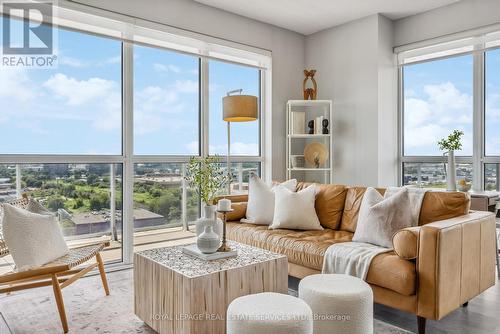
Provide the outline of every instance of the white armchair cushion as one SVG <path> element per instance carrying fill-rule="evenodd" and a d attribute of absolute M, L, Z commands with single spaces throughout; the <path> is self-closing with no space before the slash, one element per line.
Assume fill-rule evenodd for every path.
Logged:
<path fill-rule="evenodd" d="M 3 219 L 2 226 L 4 239 L 14 260 L 16 266 L 19 271 L 26 270 L 43 265 L 67 254 L 69 251 L 58 223 L 54 215 L 38 214 L 7 204 L 3 204 Z"/>

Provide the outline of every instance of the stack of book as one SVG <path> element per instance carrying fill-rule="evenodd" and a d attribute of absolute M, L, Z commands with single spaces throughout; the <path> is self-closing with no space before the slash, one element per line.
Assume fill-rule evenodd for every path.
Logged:
<path fill-rule="evenodd" d="M 314 121 L 314 134 L 322 134 L 322 123 L 324 119 L 324 116 L 318 116 Z"/>

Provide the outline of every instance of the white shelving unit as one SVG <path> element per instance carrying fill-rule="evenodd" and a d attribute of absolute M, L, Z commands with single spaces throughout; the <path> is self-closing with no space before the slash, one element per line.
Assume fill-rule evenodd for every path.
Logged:
<path fill-rule="evenodd" d="M 286 107 L 286 131 L 287 135 L 286 146 L 286 159 L 287 179 L 295 178 L 300 181 L 326 183 L 333 183 L 333 158 L 332 149 L 333 145 L 332 122 L 332 100 L 288 100 Z M 314 142 L 314 141 L 321 142 L 328 148 L 329 154 L 326 166 L 319 168 L 308 166 L 297 168 L 292 168 L 291 163 L 291 156 L 302 155 L 307 144 Z M 329 121 L 329 134 L 307 134 L 308 129 L 306 124 L 311 120 L 315 120 L 317 116 L 322 116 Z M 293 112 L 305 112 L 305 129 L 306 134 L 296 134 L 292 133 L 291 122 Z"/>

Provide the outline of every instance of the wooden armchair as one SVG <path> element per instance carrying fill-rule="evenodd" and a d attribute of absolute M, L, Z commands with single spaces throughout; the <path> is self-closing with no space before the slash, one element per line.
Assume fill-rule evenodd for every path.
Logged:
<path fill-rule="evenodd" d="M 103 242 L 98 244 L 89 245 L 71 249 L 68 254 L 40 267 L 24 271 L 13 271 L 0 276 L 0 293 L 8 293 L 16 291 L 52 285 L 64 333 L 68 333 L 68 325 L 61 290 L 85 275 L 95 268 L 98 268 L 106 295 L 109 295 L 109 289 L 102 259 L 100 253 L 105 247 L 109 246 L 109 242 Z M 10 253 L 0 234 L 0 259 Z M 9 203 L 15 206 L 25 208 L 28 203 L 28 198 L 22 198 Z M 75 268 L 94 258 L 96 263 L 87 264 L 83 267 Z"/>

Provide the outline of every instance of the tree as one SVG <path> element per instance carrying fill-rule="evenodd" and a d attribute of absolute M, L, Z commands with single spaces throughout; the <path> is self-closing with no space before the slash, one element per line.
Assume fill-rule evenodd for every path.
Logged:
<path fill-rule="evenodd" d="M 99 178 L 98 175 L 94 174 L 89 174 L 87 177 L 87 184 L 92 186 L 93 185 L 97 185 L 95 184 L 99 182 Z"/>
<path fill-rule="evenodd" d="M 59 209 L 64 208 L 65 201 L 64 200 L 61 196 L 55 195 L 51 195 L 47 200 L 47 207 L 53 211 L 57 211 Z"/>
<path fill-rule="evenodd" d="M 110 200 L 108 194 L 104 193 L 100 193 L 96 194 L 92 194 L 89 201 L 91 210 L 95 211 L 99 211 L 105 208 L 109 208 L 110 206 Z"/>
<path fill-rule="evenodd" d="M 80 208 L 84 206 L 84 203 L 82 199 L 81 198 L 77 198 L 73 206 L 74 209 L 76 209 Z"/>
<path fill-rule="evenodd" d="M 70 184 L 62 184 L 61 189 L 62 196 L 75 198 L 76 192 L 76 188 L 74 184 L 68 183 Z"/>
<path fill-rule="evenodd" d="M 167 218 L 169 218 L 171 208 L 179 207 L 180 203 L 180 198 L 176 198 L 172 192 L 167 192 L 161 196 L 153 199 L 150 204 L 149 207 L 150 210 Z"/>

